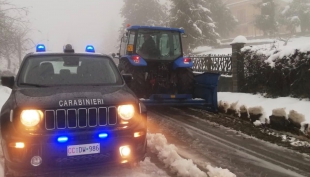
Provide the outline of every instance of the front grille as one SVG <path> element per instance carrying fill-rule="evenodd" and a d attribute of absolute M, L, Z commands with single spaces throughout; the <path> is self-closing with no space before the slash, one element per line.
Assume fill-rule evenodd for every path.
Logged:
<path fill-rule="evenodd" d="M 68 129 L 83 128 L 101 126 L 113 125 L 117 124 L 117 112 L 116 107 L 102 107 L 98 108 L 89 108 L 69 109 L 45 110 L 44 116 L 45 120 L 45 127 L 47 130 L 62 129 L 70 128 Z"/>

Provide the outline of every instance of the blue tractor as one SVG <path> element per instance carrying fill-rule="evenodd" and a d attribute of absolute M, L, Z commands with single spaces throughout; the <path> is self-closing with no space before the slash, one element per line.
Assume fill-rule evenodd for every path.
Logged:
<path fill-rule="evenodd" d="M 182 37 L 187 37 L 183 29 L 175 28 L 148 26 L 129 26 L 121 39 L 120 51 L 116 55 L 112 53 L 113 58 L 118 58 L 118 68 L 122 74 L 131 74 L 133 78 L 128 85 L 131 89 L 140 99 L 146 106 L 155 105 L 167 105 L 176 106 L 187 105 L 185 106 L 195 105 L 206 106 L 212 110 L 217 112 L 217 86 L 219 74 L 213 73 L 203 73 L 195 75 L 192 70 L 193 62 L 191 58 L 183 56 L 182 43 Z"/>

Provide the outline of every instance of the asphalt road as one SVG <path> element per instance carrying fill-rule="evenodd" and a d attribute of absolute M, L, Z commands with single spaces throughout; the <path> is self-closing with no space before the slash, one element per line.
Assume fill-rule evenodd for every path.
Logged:
<path fill-rule="evenodd" d="M 158 108 L 150 111 L 149 116 L 149 129 L 154 132 L 159 132 L 165 134 L 169 142 L 175 144 L 179 149 L 178 153 L 184 157 L 192 159 L 202 170 L 206 170 L 205 168 L 206 164 L 210 164 L 214 166 L 228 169 L 239 177 L 289 177 L 310 176 L 310 156 L 303 154 L 245 135 L 233 130 L 223 127 L 188 114 L 180 109 L 168 108 Z"/>

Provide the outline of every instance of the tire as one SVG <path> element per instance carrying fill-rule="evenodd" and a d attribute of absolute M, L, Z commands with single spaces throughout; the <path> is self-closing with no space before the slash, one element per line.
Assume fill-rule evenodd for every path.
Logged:
<path fill-rule="evenodd" d="M 179 68 L 177 73 L 178 83 L 178 93 L 181 94 L 193 94 L 194 86 L 195 82 L 194 81 L 194 74 L 191 68 Z"/>
<path fill-rule="evenodd" d="M 136 95 L 139 98 L 146 98 L 147 90 L 147 83 L 145 80 L 145 73 L 143 70 L 143 68 L 138 66 L 139 67 L 134 66 L 126 59 L 121 59 L 121 60 L 118 67 L 121 73 L 132 74 L 133 78 L 129 87 Z"/>

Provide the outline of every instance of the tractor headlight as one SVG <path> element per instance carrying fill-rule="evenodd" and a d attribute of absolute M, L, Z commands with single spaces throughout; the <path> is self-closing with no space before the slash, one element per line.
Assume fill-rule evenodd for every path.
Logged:
<path fill-rule="evenodd" d="M 129 119 L 133 118 L 134 114 L 134 109 L 133 105 L 122 105 L 118 107 L 118 113 L 120 117 L 124 120 L 131 120 Z"/>
<path fill-rule="evenodd" d="M 42 111 L 38 110 L 23 110 L 21 113 L 21 118 L 20 116 L 22 124 L 27 127 L 33 127 L 39 124 L 39 123 L 43 117 L 43 115 Z"/>

